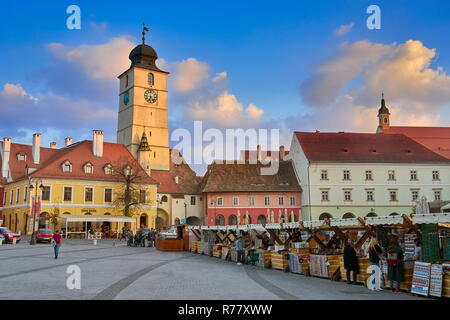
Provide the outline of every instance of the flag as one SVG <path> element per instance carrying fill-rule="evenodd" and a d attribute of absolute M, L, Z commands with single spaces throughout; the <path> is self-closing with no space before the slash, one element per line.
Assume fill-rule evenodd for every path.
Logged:
<path fill-rule="evenodd" d="M 144 26 L 143 30 L 144 28 L 144 31 L 149 31 L 149 28 L 148 28 Z"/>

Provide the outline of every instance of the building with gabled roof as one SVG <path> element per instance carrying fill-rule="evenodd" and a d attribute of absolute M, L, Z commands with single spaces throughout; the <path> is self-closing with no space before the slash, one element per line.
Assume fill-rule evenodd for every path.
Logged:
<path fill-rule="evenodd" d="M 285 158 L 293 160 L 296 174 L 303 190 L 302 199 L 302 214 L 304 220 L 313 220 L 327 218 L 344 218 L 394 215 L 412 212 L 417 200 L 424 196 L 428 199 L 450 199 L 450 160 L 426 147 L 403 134 L 380 134 L 350 133 L 294 132 L 289 155 Z"/>

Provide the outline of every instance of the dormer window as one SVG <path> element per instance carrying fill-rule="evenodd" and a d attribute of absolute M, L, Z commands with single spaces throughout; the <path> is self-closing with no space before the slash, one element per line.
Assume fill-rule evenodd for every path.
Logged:
<path fill-rule="evenodd" d="M 111 164 L 109 164 L 104 167 L 105 174 L 107 174 L 112 175 L 113 173 L 113 168 Z"/>
<path fill-rule="evenodd" d="M 20 153 L 18 154 L 17 155 L 18 160 L 25 161 L 26 159 L 26 155 Z"/>
<path fill-rule="evenodd" d="M 65 161 L 62 165 L 63 172 L 72 172 L 72 165 L 69 161 Z"/>
<path fill-rule="evenodd" d="M 92 174 L 93 172 L 93 165 L 90 163 L 88 163 L 84 165 L 84 172 L 87 174 Z"/>

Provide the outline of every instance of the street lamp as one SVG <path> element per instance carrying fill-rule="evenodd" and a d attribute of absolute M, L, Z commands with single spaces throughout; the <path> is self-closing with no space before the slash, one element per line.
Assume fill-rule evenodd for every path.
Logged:
<path fill-rule="evenodd" d="M 184 224 L 187 224 L 187 204 L 188 203 L 184 202 L 185 214 Z"/>
<path fill-rule="evenodd" d="M 39 188 L 38 186 L 39 182 L 37 182 L 35 183 L 36 187 L 32 186 L 34 185 L 32 184 L 29 185 L 30 195 L 34 189 L 35 191 L 34 203 L 33 214 L 33 230 L 30 241 L 30 245 L 35 245 L 36 243 L 36 215 L 38 204 L 38 199 L 37 201 L 38 193 L 38 189 L 40 189 L 42 191 L 44 187 L 41 182 Z"/>

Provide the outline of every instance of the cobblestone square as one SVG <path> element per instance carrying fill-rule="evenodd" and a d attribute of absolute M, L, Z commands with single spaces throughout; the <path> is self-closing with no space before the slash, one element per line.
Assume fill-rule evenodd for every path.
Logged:
<path fill-rule="evenodd" d="M 406 293 L 393 293 L 389 291 L 372 292 L 361 286 L 348 285 L 343 282 L 333 282 L 329 280 L 288 273 L 276 270 L 241 265 L 211 257 L 202 256 L 188 252 L 159 252 L 155 248 L 127 247 L 123 241 L 102 240 L 95 246 L 88 240 L 69 240 L 63 242 L 58 260 L 54 259 L 51 244 L 38 244 L 31 247 L 25 239 L 17 245 L 4 245 L 0 247 L 0 299 L 79 299 L 83 300 L 136 299 L 169 299 L 173 300 L 198 299 L 214 300 L 218 299 L 233 300 L 251 299 L 264 300 L 293 299 L 303 300 L 330 299 L 355 300 L 365 299 L 376 300 L 402 300 L 421 299 Z M 71 275 L 65 272 L 70 265 L 79 265 L 81 272 L 81 289 L 67 289 L 66 280 Z"/>

